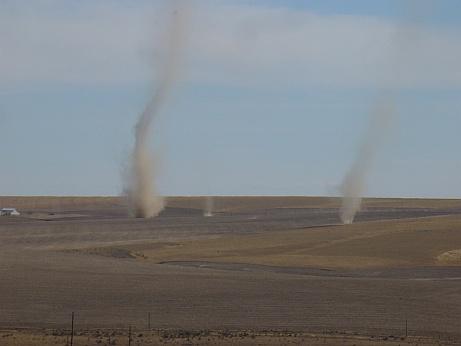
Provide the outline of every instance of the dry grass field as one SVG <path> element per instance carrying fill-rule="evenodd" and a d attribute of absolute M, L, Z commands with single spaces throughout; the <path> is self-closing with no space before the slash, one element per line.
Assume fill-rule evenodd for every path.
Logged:
<path fill-rule="evenodd" d="M 228 331 L 219 331 L 211 332 L 207 331 L 193 332 L 162 330 L 164 331 L 136 331 L 131 334 L 131 345 L 222 345 L 226 346 L 237 345 L 302 345 L 321 346 L 325 345 L 336 346 L 404 346 L 417 345 L 421 346 L 440 345 L 456 345 L 455 341 L 418 337 L 367 337 L 342 334 L 334 335 L 319 335 L 304 333 L 276 332 Z M 68 331 L 46 330 L 28 330 L 24 331 L 12 330 L 0 330 L 1 345 L 6 346 L 70 345 L 70 337 Z M 93 330 L 76 333 L 73 340 L 74 345 L 96 346 L 105 345 L 128 345 L 129 337 L 127 330 Z"/>
<path fill-rule="evenodd" d="M 215 217 L 203 217 L 204 197 L 176 197 L 168 199 L 168 207 L 157 219 L 145 220 L 128 218 L 122 199 L 111 197 L 0 197 L 0 207 L 17 207 L 22 213 L 21 217 L 0 219 L 0 345 L 64 344 L 71 312 L 75 312 L 78 345 L 108 344 L 107 334 L 123 334 L 130 325 L 140 334 L 135 344 L 255 344 L 404 345 L 461 344 L 461 200 L 388 199 L 367 199 L 355 225 L 339 225 L 338 214 L 339 200 L 335 198 L 307 197 L 220 197 L 214 199 Z M 146 331 L 150 313 L 152 329 L 161 332 Z M 182 331 L 177 335 L 164 335 L 169 330 Z M 402 340 L 407 322 L 409 338 Z"/>

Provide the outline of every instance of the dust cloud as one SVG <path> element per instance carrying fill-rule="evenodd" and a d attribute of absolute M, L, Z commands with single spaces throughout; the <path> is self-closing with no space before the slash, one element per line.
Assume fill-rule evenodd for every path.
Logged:
<path fill-rule="evenodd" d="M 340 214 L 341 220 L 344 224 L 352 224 L 357 213 L 361 209 L 362 197 L 365 191 L 366 179 L 372 166 L 374 160 L 378 149 L 382 141 L 387 137 L 395 112 L 395 108 L 392 101 L 392 97 L 388 96 L 382 98 L 376 105 L 372 115 L 370 124 L 365 137 L 358 150 L 357 156 L 351 168 L 345 177 L 341 186 L 341 191 L 343 198 Z"/>
<path fill-rule="evenodd" d="M 367 178 L 378 151 L 379 145 L 388 134 L 392 120 L 396 115 L 395 104 L 396 88 L 392 85 L 398 85 L 404 80 L 406 67 L 411 64 L 410 51 L 420 37 L 423 19 L 430 10 L 435 5 L 433 1 L 427 0 L 421 1 L 407 0 L 402 3 L 404 7 L 405 18 L 397 22 L 395 30 L 391 39 L 388 60 L 389 73 L 381 83 L 389 90 L 383 92 L 376 102 L 370 118 L 370 125 L 358 150 L 355 160 L 344 178 L 340 188 L 342 195 L 342 205 L 340 209 L 340 219 L 345 224 L 352 224 L 356 215 L 360 211 L 363 197 L 366 189 Z"/>
<path fill-rule="evenodd" d="M 165 102 L 178 75 L 186 39 L 186 25 L 190 6 L 183 0 L 169 1 L 169 20 L 167 33 L 160 44 L 161 48 L 161 55 L 159 61 L 155 66 L 157 75 L 157 86 L 155 91 L 138 120 L 135 127 L 135 141 L 129 164 L 129 170 L 125 183 L 125 191 L 131 215 L 140 218 L 151 218 L 156 216 L 164 209 L 164 199 L 157 191 L 155 172 L 156 164 L 153 159 L 149 144 L 154 121 Z"/>
<path fill-rule="evenodd" d="M 206 195 L 205 200 L 204 217 L 211 217 L 215 214 L 213 214 L 214 206 L 214 201 L 212 196 L 207 196 Z"/>

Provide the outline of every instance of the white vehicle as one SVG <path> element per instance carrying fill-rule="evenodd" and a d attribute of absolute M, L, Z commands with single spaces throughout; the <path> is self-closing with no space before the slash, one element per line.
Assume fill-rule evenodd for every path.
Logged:
<path fill-rule="evenodd" d="M 21 214 L 14 208 L 4 208 L 0 209 L 0 216 L 18 216 Z"/>

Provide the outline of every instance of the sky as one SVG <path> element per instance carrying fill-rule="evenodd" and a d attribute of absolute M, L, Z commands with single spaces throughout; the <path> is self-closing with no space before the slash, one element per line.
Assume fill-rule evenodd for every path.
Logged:
<path fill-rule="evenodd" d="M 461 5 L 458 0 L 266 0 L 196 0 L 191 7 L 187 28 L 186 46 L 178 79 L 154 127 L 151 145 L 155 158 L 159 190 L 166 195 L 338 195 L 341 182 L 355 158 L 374 105 L 381 95 L 391 93 L 396 111 L 388 136 L 381 144 L 367 182 L 367 195 L 390 197 L 461 197 L 461 96 Z M 133 127 L 155 87 L 165 29 L 172 12 L 167 0 L 80 0 L 0 0 L 0 145 L 3 149 L 0 164 L 0 195 L 119 195 L 123 189 L 122 174 L 133 145 Z"/>

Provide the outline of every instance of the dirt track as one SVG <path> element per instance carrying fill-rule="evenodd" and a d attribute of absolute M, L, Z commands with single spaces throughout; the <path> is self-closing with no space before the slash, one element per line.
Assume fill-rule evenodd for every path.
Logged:
<path fill-rule="evenodd" d="M 335 273 L 329 268 L 282 268 L 270 265 L 238 264 L 198 264 L 183 266 L 159 264 L 148 260 L 100 255 L 80 250 L 97 247 L 131 247 L 142 249 L 147 243 L 149 248 L 175 246 L 180 250 L 183 242 L 224 237 L 231 234 L 243 237 L 254 234 L 271 237 L 272 232 L 313 227 L 311 232 L 322 232 L 322 225 L 337 223 L 337 208 L 298 207 L 282 208 L 283 198 L 275 208 L 252 203 L 251 208 L 223 208 L 214 218 L 204 218 L 198 208 L 170 208 L 158 219 L 145 221 L 127 218 L 121 205 L 88 208 L 77 204 L 67 208 L 29 209 L 21 219 L 0 219 L 0 327 L 67 327 L 70 311 L 76 311 L 78 328 L 145 326 L 148 312 L 152 312 L 152 325 L 156 328 L 206 329 L 283 329 L 315 332 L 344 331 L 378 335 L 402 335 L 406 319 L 412 334 L 461 338 L 461 284 L 456 278 L 461 276 L 458 266 L 444 267 L 386 268 Z M 449 207 L 399 208 L 382 206 L 363 212 L 358 219 L 366 226 L 370 220 L 414 218 L 453 214 L 458 215 L 460 209 L 457 205 Z"/>
<path fill-rule="evenodd" d="M 211 269 L 242 272 L 262 272 L 282 274 L 302 275 L 306 276 L 315 277 L 345 278 L 368 279 L 382 279 L 419 280 L 446 281 L 457 280 L 461 285 L 461 268 L 457 267 L 425 267 L 403 268 L 381 268 L 367 269 L 345 270 L 318 268 L 307 268 L 287 267 L 259 265 L 244 263 L 225 263 L 197 261 L 171 261 L 160 263 L 166 265 L 173 266 L 197 268 L 206 270 Z"/>

